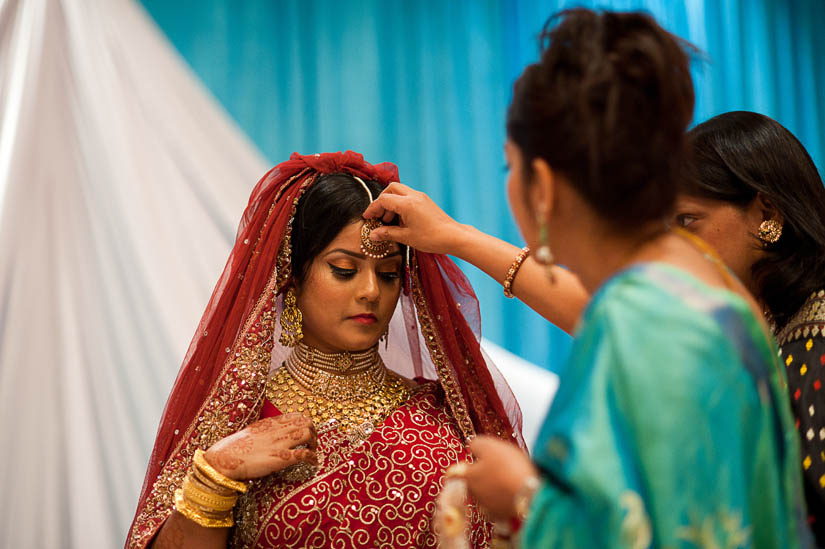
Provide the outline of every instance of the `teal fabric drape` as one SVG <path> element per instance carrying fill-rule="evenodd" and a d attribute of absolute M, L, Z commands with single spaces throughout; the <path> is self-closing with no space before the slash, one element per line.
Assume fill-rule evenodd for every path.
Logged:
<path fill-rule="evenodd" d="M 572 349 L 570 360 L 532 455 L 545 480 L 531 506 L 521 545 L 526 548 L 598 547 L 606 549 L 665 548 L 669 549 L 770 547 L 810 548 L 800 479 L 798 434 L 790 412 L 785 378 L 774 341 L 742 298 L 724 289 L 711 287 L 686 272 L 664 263 L 644 263 L 614 275 L 594 296 Z"/>
<path fill-rule="evenodd" d="M 419 0 L 304 0 L 300 1 L 142 0 L 143 4 L 198 75 L 274 165 L 296 150 L 305 153 L 351 149 L 361 152 L 370 162 L 392 161 L 398 164 L 404 182 L 428 193 L 456 218 L 517 244 L 521 242 L 505 201 L 503 168 L 504 118 L 514 79 L 537 55 L 536 36 L 549 14 L 574 4 L 648 10 L 667 28 L 694 43 L 706 53 L 707 60 L 696 64 L 697 121 L 730 109 L 756 110 L 778 119 L 801 139 L 820 167 L 825 159 L 825 60 L 825 4 L 817 0 L 732 0 L 572 2 L 544 0 Z M 500 287 L 473 267 L 466 268 L 481 300 L 484 336 L 528 359 L 558 372 L 569 349 L 569 339 L 518 302 L 504 298 Z"/>

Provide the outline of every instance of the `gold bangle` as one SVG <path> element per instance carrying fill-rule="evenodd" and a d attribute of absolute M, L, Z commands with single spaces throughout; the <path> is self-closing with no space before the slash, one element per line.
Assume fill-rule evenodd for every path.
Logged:
<path fill-rule="evenodd" d="M 219 485 L 237 492 L 246 493 L 248 486 L 246 483 L 231 479 L 220 473 L 211 466 L 206 460 L 202 449 L 197 449 L 194 456 L 193 463 L 203 474 Z"/>
<path fill-rule="evenodd" d="M 206 489 L 214 494 L 222 496 L 229 496 L 237 494 L 236 491 L 222 486 L 214 482 L 197 468 L 193 466 L 190 469 L 190 473 L 195 480 Z"/>
<path fill-rule="evenodd" d="M 229 496 L 222 496 L 203 488 L 198 485 L 199 483 L 194 479 L 190 473 L 185 479 L 183 485 L 183 490 L 184 496 L 187 501 L 216 512 L 223 512 L 230 511 L 234 507 L 238 497 L 236 492 Z"/>
<path fill-rule="evenodd" d="M 513 298 L 514 296 L 511 289 L 515 278 L 524 261 L 530 253 L 529 247 L 524 247 L 517 255 L 510 268 L 503 282 L 504 295 L 508 298 Z"/>
<path fill-rule="evenodd" d="M 223 516 L 216 517 L 212 517 L 187 502 L 183 493 L 183 489 L 180 488 L 175 491 L 175 507 L 178 512 L 187 518 L 204 527 L 211 528 L 228 528 L 234 526 L 234 519 L 231 512 L 224 513 Z"/>

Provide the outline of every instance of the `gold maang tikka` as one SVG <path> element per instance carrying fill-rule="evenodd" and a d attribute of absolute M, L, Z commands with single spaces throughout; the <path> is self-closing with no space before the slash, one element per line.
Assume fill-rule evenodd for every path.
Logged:
<path fill-rule="evenodd" d="M 373 230 L 384 225 L 379 219 L 365 220 L 361 228 L 360 236 L 362 253 L 367 256 L 376 259 L 381 259 L 385 257 L 389 254 L 391 247 L 391 241 L 374 241 L 370 239 L 370 235 Z M 374 200 L 371 191 L 364 181 L 359 176 L 351 176 L 362 185 L 368 197 L 371 204 Z"/>

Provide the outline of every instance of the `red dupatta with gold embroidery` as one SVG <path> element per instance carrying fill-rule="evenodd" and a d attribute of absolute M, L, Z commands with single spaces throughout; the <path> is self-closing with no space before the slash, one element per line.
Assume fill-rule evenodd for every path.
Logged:
<path fill-rule="evenodd" d="M 299 199 L 320 174 L 344 173 L 379 182 L 383 187 L 398 179 L 397 168 L 391 164 L 369 165 L 360 154 L 350 152 L 293 156 L 268 172 L 257 184 L 242 218 L 235 244 L 186 355 L 163 414 L 137 510 L 126 544 L 129 548 L 146 547 L 173 509 L 173 493 L 181 484 L 196 448 L 205 448 L 258 419 L 264 399 L 264 388 L 272 364 L 279 364 L 289 351 L 278 344 L 280 293 L 291 281 L 291 225 Z M 522 446 L 520 410 L 506 382 L 484 356 L 480 346 L 480 319 L 478 302 L 466 277 L 448 257 L 411 250 L 405 287 L 390 325 L 389 344 L 381 353 L 387 367 L 408 378 L 434 379 L 443 389 L 447 404 L 464 440 L 478 434 L 488 434 L 508 439 Z"/>

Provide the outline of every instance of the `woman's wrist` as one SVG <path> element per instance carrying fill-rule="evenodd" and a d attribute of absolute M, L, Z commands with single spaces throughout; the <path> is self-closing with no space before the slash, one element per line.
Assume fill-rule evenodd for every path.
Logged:
<path fill-rule="evenodd" d="M 219 459 L 217 454 L 221 451 L 213 446 L 202 453 L 202 460 L 213 470 L 229 480 L 241 483 L 245 479 L 237 478 L 239 472 L 238 468 L 230 469 L 221 466 L 221 459 Z"/>
<path fill-rule="evenodd" d="M 451 255 L 465 261 L 472 263 L 471 258 L 473 250 L 476 249 L 485 234 L 473 226 L 466 224 L 456 223 L 456 227 L 452 230 L 452 234 L 447 243 L 448 250 L 444 254 Z"/>
<path fill-rule="evenodd" d="M 227 477 L 218 471 L 207 462 L 204 451 L 198 448 L 193 458 L 192 466 L 185 477 L 181 488 L 177 489 L 174 494 L 175 508 L 182 515 L 203 527 L 210 528 L 228 528 L 234 525 L 233 509 L 240 493 L 246 493 L 247 485 Z"/>
<path fill-rule="evenodd" d="M 540 478 L 536 474 L 532 474 L 525 477 L 515 495 L 512 502 L 513 512 L 507 523 L 499 523 L 498 528 L 502 536 L 507 539 L 519 533 L 527 518 L 532 501 L 541 484 Z"/>
<path fill-rule="evenodd" d="M 539 489 L 541 485 L 541 481 L 538 475 L 531 474 L 525 477 L 513 499 L 514 516 L 519 523 L 523 522 L 527 517 L 531 503 L 536 493 Z"/>

